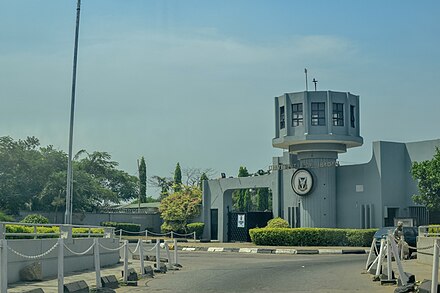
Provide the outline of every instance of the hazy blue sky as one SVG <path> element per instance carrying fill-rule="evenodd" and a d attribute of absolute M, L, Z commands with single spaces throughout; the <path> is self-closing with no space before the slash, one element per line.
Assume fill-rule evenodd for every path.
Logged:
<path fill-rule="evenodd" d="M 269 167 L 272 156 L 281 154 L 281 150 L 273 149 L 271 143 L 274 133 L 274 97 L 284 93 L 304 90 L 304 67 L 308 68 L 310 78 L 317 78 L 319 90 L 349 91 L 361 96 L 361 131 L 365 144 L 339 157 L 342 163 L 367 162 L 371 156 L 371 143 L 376 140 L 415 141 L 440 137 L 440 1 L 214 1 L 82 0 L 74 151 L 82 149 L 108 151 L 124 170 L 132 174 L 137 173 L 136 158 L 146 157 L 148 175 L 168 176 L 178 162 L 184 167 L 210 168 L 235 176 L 241 164 L 253 172 Z M 0 136 L 9 135 L 16 139 L 33 135 L 38 137 L 43 145 L 51 144 L 67 152 L 70 103 L 71 73 L 76 6 L 76 0 L 0 0 Z"/>

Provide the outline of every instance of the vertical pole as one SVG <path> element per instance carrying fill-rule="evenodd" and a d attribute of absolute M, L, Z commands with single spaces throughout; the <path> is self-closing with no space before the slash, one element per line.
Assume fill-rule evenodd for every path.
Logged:
<path fill-rule="evenodd" d="M 171 231 L 171 239 L 175 238 L 173 236 L 173 231 Z"/>
<path fill-rule="evenodd" d="M 58 242 L 58 288 L 58 293 L 63 293 L 64 291 L 64 239 L 59 237 Z"/>
<path fill-rule="evenodd" d="M 120 229 L 119 232 L 119 242 L 123 241 L 122 240 L 122 229 Z"/>
<path fill-rule="evenodd" d="M 127 283 L 128 273 L 128 240 L 124 240 L 124 259 L 123 276 L 123 282 L 126 283 Z"/>
<path fill-rule="evenodd" d="M 148 230 L 146 228 L 145 233 L 145 237 L 148 238 Z"/>
<path fill-rule="evenodd" d="M 94 238 L 94 256 L 95 270 L 96 276 L 95 274 L 96 280 L 96 288 L 101 288 L 101 284 L 100 265 L 100 260 L 99 243 L 98 238 Z"/>
<path fill-rule="evenodd" d="M 388 280 L 391 281 L 392 279 L 392 261 L 391 246 L 390 241 L 395 241 L 390 238 L 389 234 L 387 237 L 387 270 Z M 398 257 L 397 255 L 396 257 Z"/>
<path fill-rule="evenodd" d="M 196 232 L 194 230 L 193 235 L 193 239 L 196 240 Z"/>
<path fill-rule="evenodd" d="M 399 259 L 398 252 L 398 250 L 394 241 L 391 241 L 391 246 L 394 256 L 395 254 L 395 259 L 397 266 L 399 274 L 399 277 L 403 286 L 406 286 L 407 284 L 407 278 L 402 266 L 401 261 L 401 259 Z"/>
<path fill-rule="evenodd" d="M 383 260 L 384 250 L 385 239 L 382 238 L 381 241 L 379 255 L 377 267 L 375 276 L 379 276 L 380 274 L 380 272 Z"/>
<path fill-rule="evenodd" d="M 174 264 L 177 265 L 178 265 L 178 250 L 177 243 L 177 239 L 174 239 Z"/>
<path fill-rule="evenodd" d="M 142 239 L 139 239 L 139 248 L 140 264 L 141 275 L 144 275 L 144 258 L 143 243 Z"/>
<path fill-rule="evenodd" d="M 431 293 L 437 293 L 438 285 L 438 279 L 439 259 L 439 243 L 438 239 L 434 239 L 434 244 L 433 259 L 432 278 Z"/>
<path fill-rule="evenodd" d="M 160 270 L 160 239 L 156 239 L 156 269 L 159 270 Z"/>
<path fill-rule="evenodd" d="M 1 268 L 0 277 L 0 282 L 1 286 L 0 291 L 2 293 L 7 293 L 8 282 L 7 271 L 7 261 L 8 263 L 7 256 L 7 251 L 8 253 L 7 244 L 7 240 L 5 239 L 1 239 L 0 245 L 1 249 L 1 258 L 0 263 L 1 265 L 0 270 Z"/>

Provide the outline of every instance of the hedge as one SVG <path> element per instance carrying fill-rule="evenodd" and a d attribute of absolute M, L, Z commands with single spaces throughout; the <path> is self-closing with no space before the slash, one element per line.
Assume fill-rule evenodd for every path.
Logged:
<path fill-rule="evenodd" d="M 252 242 L 258 245 L 285 246 L 353 246 L 366 247 L 370 246 L 373 238 L 373 236 L 377 229 L 343 229 L 321 228 L 255 228 L 249 230 L 249 232 Z"/>
<path fill-rule="evenodd" d="M 193 223 L 187 224 L 187 229 L 188 233 L 191 233 L 196 232 L 196 236 L 199 240 L 201 238 L 203 233 L 204 227 L 204 223 L 200 222 L 197 222 Z"/>
<path fill-rule="evenodd" d="M 37 239 L 46 238 L 59 238 L 59 227 L 55 226 L 51 227 L 45 226 L 37 227 L 37 233 L 42 234 L 55 234 L 53 235 L 37 235 Z M 34 227 L 29 226 L 17 225 L 6 225 L 6 233 L 34 233 Z M 87 237 L 87 235 L 79 235 L 77 234 L 88 233 L 89 229 L 87 228 L 72 228 L 72 233 L 74 238 L 83 237 Z M 7 239 L 33 239 L 35 235 L 31 235 L 9 236 L 8 234 Z M 95 236 L 100 236 L 104 233 L 104 229 L 96 228 L 92 228 L 91 231 L 92 234 L 99 234 Z M 90 236 L 93 237 L 93 235 Z"/>
<path fill-rule="evenodd" d="M 122 235 L 138 235 L 140 234 L 132 233 L 127 233 L 130 232 L 140 232 L 140 226 L 141 225 L 132 223 L 114 222 L 101 222 L 100 225 L 102 226 L 109 227 L 113 227 L 115 228 L 115 232 L 118 233 L 122 228 Z"/>

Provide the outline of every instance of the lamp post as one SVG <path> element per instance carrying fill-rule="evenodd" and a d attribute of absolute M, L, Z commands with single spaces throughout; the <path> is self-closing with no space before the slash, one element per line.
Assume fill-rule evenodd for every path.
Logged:
<path fill-rule="evenodd" d="M 72 224 L 72 213 L 73 191 L 73 187 L 72 180 L 73 182 L 72 161 L 73 132 L 74 119 L 75 99 L 76 84 L 77 66 L 77 62 L 78 40 L 79 34 L 80 12 L 81 0 L 77 0 L 76 26 L 75 33 L 74 49 L 73 68 L 72 80 L 71 99 L 70 125 L 69 136 L 69 148 L 68 161 L 67 176 L 66 199 L 66 208 L 64 222 L 66 224 Z"/>

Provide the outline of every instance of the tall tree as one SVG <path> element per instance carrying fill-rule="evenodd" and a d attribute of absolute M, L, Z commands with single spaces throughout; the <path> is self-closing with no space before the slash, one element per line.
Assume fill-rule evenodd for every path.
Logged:
<path fill-rule="evenodd" d="M 141 203 L 145 203 L 146 201 L 146 192 L 147 182 L 146 167 L 146 163 L 144 157 L 142 157 L 139 164 L 139 171 L 140 197 L 140 201 Z"/>
<path fill-rule="evenodd" d="M 174 185 L 173 187 L 175 192 L 177 192 L 181 190 L 182 180 L 182 173 L 181 168 L 179 162 L 176 165 L 176 167 L 174 173 Z"/>
<path fill-rule="evenodd" d="M 428 210 L 435 211 L 440 211 L 440 150 L 437 146 L 435 153 L 432 159 L 421 162 L 414 162 L 412 166 L 411 173 L 413 177 L 417 182 L 419 194 L 413 196 L 414 202 L 422 205 L 426 206 Z"/>
<path fill-rule="evenodd" d="M 233 192 L 233 194 L 234 206 L 235 210 L 242 212 L 248 211 L 249 206 L 250 202 L 250 198 L 248 190 L 244 189 L 240 189 Z M 238 177 L 248 177 L 249 173 L 246 167 L 240 166 L 238 174 Z"/>
<path fill-rule="evenodd" d="M 161 200 L 165 198 L 169 195 L 170 191 L 173 186 L 173 181 L 171 178 L 154 175 L 155 176 L 150 176 L 148 179 L 149 184 L 155 188 L 159 188 L 161 190 L 160 193 L 160 198 Z"/>

